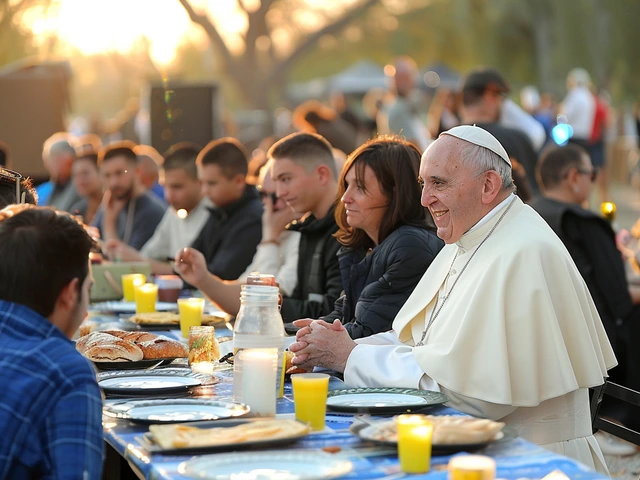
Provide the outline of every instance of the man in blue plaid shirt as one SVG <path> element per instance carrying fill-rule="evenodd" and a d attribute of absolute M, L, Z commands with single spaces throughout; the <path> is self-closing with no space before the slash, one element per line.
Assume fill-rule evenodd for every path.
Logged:
<path fill-rule="evenodd" d="M 0 387 L 0 479 L 99 479 L 102 473 L 103 449 L 101 417 L 102 399 L 93 368 L 76 350 L 71 339 L 86 314 L 92 277 L 89 260 L 89 253 L 93 242 L 82 226 L 69 216 L 50 209 L 21 205 L 0 211 Z"/>

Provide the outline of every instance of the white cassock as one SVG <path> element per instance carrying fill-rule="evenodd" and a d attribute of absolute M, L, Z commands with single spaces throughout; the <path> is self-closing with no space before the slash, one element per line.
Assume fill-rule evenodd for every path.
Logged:
<path fill-rule="evenodd" d="M 439 390 L 451 397 L 450 406 L 468 414 L 503 421 L 517 430 L 520 436 L 555 452 L 571 457 L 596 470 L 608 473 L 600 448 L 592 434 L 588 388 L 601 385 L 608 369 L 616 365 L 616 360 L 588 289 L 564 245 L 542 218 L 516 196 L 511 195 L 454 244 L 445 245 L 395 319 L 392 331 L 359 340 L 346 365 L 344 379 L 348 385 L 358 387 L 385 386 Z M 440 311 L 427 331 L 422 346 L 417 346 L 433 312 L 437 296 Z M 497 223 L 496 228 L 478 250 L 479 245 Z M 450 295 L 443 305 L 443 295 Z M 477 248 L 477 253 L 465 268 Z"/>

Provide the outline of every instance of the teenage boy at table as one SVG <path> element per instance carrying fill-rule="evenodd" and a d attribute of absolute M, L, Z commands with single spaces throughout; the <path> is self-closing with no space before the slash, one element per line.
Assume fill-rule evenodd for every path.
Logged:
<path fill-rule="evenodd" d="M 101 236 L 105 242 L 119 240 L 135 249 L 139 249 L 152 237 L 166 210 L 166 205 L 152 193 L 145 190 L 136 178 L 137 157 L 134 152 L 135 144 L 127 141 L 112 144 L 100 151 L 98 161 L 105 191 L 102 203 L 97 213 L 93 223 L 100 230 Z"/>
<path fill-rule="evenodd" d="M 0 210 L 0 304 L 0 385 L 4 386 L 0 400 L 0 479 L 17 478 L 96 479 L 101 478 L 103 457 L 102 398 L 92 366 L 75 348 L 71 338 L 86 315 L 92 278 L 89 254 L 93 241 L 79 223 L 67 214 L 29 205 L 19 205 Z"/>
<path fill-rule="evenodd" d="M 224 280 L 233 280 L 238 278 L 251 262 L 261 239 L 261 220 L 263 208 L 257 189 L 253 186 L 246 183 L 248 164 L 246 151 L 239 141 L 231 137 L 227 137 L 210 142 L 197 157 L 198 175 L 202 183 L 204 195 L 215 205 L 210 209 L 210 216 L 192 246 L 204 255 L 208 271 Z"/>
<path fill-rule="evenodd" d="M 300 232 L 301 236 L 299 247 L 298 272 L 298 284 L 291 295 L 284 298 L 281 311 L 284 320 L 289 321 L 301 318 L 317 318 L 332 312 L 334 303 L 343 290 L 337 255 L 340 246 L 333 235 L 338 229 L 334 215 L 335 205 L 338 188 L 336 167 L 331 146 L 321 135 L 307 133 L 294 133 L 273 144 L 267 155 L 273 160 L 272 177 L 276 185 L 276 196 L 282 198 L 293 211 L 305 215 L 298 221 L 294 221 L 286 227 L 290 230 Z M 271 238 L 264 238 L 263 242 L 276 241 L 284 226 L 273 225 Z"/>
<path fill-rule="evenodd" d="M 211 203 L 202 193 L 202 184 L 198 177 L 196 162 L 200 149 L 195 145 L 185 142 L 172 146 L 164 156 L 164 170 L 165 174 L 164 189 L 165 200 L 170 205 L 150 240 L 139 251 L 118 240 L 111 240 L 106 243 L 107 251 L 112 252 L 111 256 L 118 258 L 122 261 L 150 261 L 153 274 L 173 274 L 173 262 L 167 263 L 168 258 L 173 258 L 179 250 L 192 244 L 208 220 Z"/>
<path fill-rule="evenodd" d="M 261 241 L 251 264 L 237 280 L 226 281 L 208 272 L 204 256 L 198 251 L 191 248 L 180 251 L 174 270 L 181 275 L 185 281 L 199 289 L 225 312 L 233 316 L 237 315 L 240 308 L 241 285 L 245 284 L 249 273 L 256 272 L 274 275 L 282 295 L 287 296 L 292 293 L 297 284 L 298 249 L 300 241 L 300 233 L 283 229 L 285 225 L 301 216 L 291 210 L 282 199 L 276 197 L 275 184 L 271 177 L 272 159 L 259 171 L 257 188 L 262 199 L 264 207 L 262 218 L 262 238 L 267 240 L 275 238 L 271 232 L 273 228 L 281 232 L 277 237 L 277 241 Z"/>

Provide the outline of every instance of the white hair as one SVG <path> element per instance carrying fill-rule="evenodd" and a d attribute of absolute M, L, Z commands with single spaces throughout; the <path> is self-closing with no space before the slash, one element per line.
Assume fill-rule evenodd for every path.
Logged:
<path fill-rule="evenodd" d="M 490 170 L 496 171 L 502 179 L 502 190 L 514 191 L 515 187 L 512 176 L 512 168 L 507 164 L 503 158 L 488 148 L 474 144 L 465 141 L 460 151 L 460 159 L 462 164 L 475 170 L 475 174 L 478 175 Z"/>

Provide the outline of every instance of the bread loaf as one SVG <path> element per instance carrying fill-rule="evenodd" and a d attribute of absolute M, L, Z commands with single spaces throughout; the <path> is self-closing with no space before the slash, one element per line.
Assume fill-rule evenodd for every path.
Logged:
<path fill-rule="evenodd" d="M 123 340 L 117 340 L 116 342 L 107 344 L 95 345 L 85 351 L 84 355 L 92 361 L 101 362 L 128 361 L 138 361 L 143 359 L 143 354 L 140 348 L 131 342 Z"/>
<path fill-rule="evenodd" d="M 142 351 L 145 359 L 168 358 L 186 358 L 188 355 L 187 347 L 180 342 L 163 336 L 159 336 L 152 341 L 141 342 L 137 344 Z"/>
<path fill-rule="evenodd" d="M 104 332 L 115 336 L 122 339 L 132 342 L 137 343 L 154 340 L 158 337 L 157 335 L 147 332 L 128 331 L 116 330 L 106 330 Z"/>
<path fill-rule="evenodd" d="M 101 344 L 109 344 L 119 339 L 118 338 L 110 334 L 102 332 L 93 332 L 89 334 L 80 338 L 76 343 L 76 348 L 79 352 L 84 354 L 86 350 L 96 345 Z"/>

